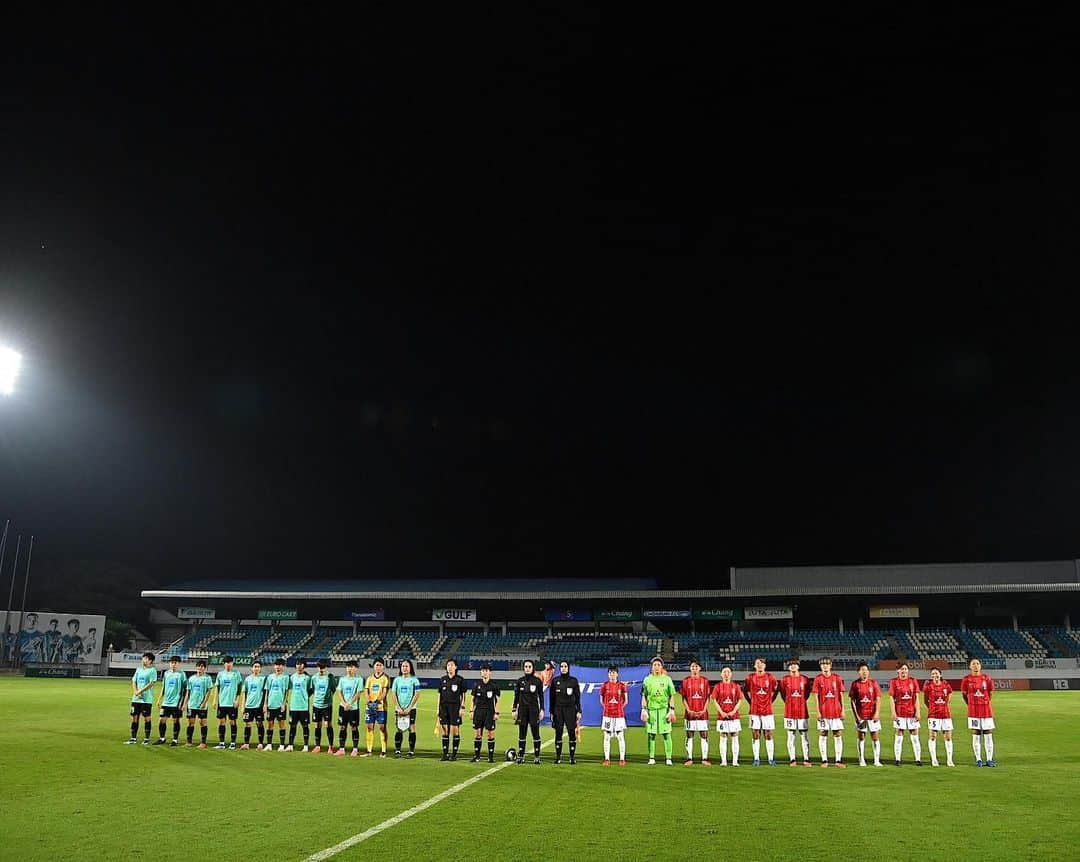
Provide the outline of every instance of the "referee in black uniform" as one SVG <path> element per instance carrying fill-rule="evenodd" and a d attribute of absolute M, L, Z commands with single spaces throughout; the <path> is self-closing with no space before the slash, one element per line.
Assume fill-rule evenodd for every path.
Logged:
<path fill-rule="evenodd" d="M 484 732 L 487 731 L 488 762 L 494 762 L 496 723 L 499 715 L 498 702 L 500 690 L 498 685 L 491 677 L 491 665 L 485 662 L 481 667 L 481 678 L 474 683 L 472 690 L 472 699 L 471 714 L 474 733 L 474 755 L 471 762 L 479 762 L 481 758 L 481 749 Z"/>
<path fill-rule="evenodd" d="M 515 721 L 518 725 L 518 764 L 524 763 L 526 736 L 527 729 L 531 729 L 533 740 L 534 755 L 533 764 L 540 764 L 540 752 L 541 746 L 539 726 L 544 717 L 543 702 L 543 682 L 534 672 L 534 663 L 527 659 L 523 664 L 523 675 L 516 683 L 512 710 Z"/>
<path fill-rule="evenodd" d="M 467 682 L 457 671 L 457 664 L 452 658 L 446 661 L 446 674 L 440 679 L 439 694 L 438 719 L 442 735 L 442 761 L 456 760 L 460 741 L 460 729 L 466 696 Z M 448 752 L 452 736 L 452 754 Z"/>
<path fill-rule="evenodd" d="M 580 686 L 576 678 L 571 675 L 568 661 L 560 661 L 559 666 L 560 675 L 554 679 L 549 689 L 549 710 L 555 735 L 555 764 L 562 763 L 563 736 L 564 727 L 569 737 L 569 762 L 573 765 L 576 761 L 576 748 L 577 744 L 576 733 L 578 724 L 581 718 L 581 705 Z"/>

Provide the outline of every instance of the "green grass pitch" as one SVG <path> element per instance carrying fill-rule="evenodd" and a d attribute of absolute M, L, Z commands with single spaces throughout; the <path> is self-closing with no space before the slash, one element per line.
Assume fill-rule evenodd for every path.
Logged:
<path fill-rule="evenodd" d="M 750 767 L 750 732 L 743 731 L 741 769 L 683 767 L 684 734 L 674 734 L 676 767 L 644 765 L 645 737 L 642 729 L 630 729 L 629 766 L 602 768 L 600 731 L 585 729 L 577 767 L 551 765 L 552 746 L 545 747 L 543 766 L 509 766 L 334 857 L 340 860 L 407 858 L 582 860 L 614 854 L 641 856 L 641 839 L 649 830 L 668 829 L 670 858 L 724 851 L 729 856 L 831 860 L 867 851 L 869 858 L 1066 860 L 1077 858 L 1080 835 L 1076 788 L 1080 783 L 1080 740 L 1076 732 L 1080 692 L 1001 692 L 995 696 L 998 770 L 975 769 L 967 730 L 956 731 L 956 769 L 858 768 L 854 734 L 849 728 L 845 740 L 846 770 Z M 433 692 L 424 692 L 418 725 L 420 756 L 415 761 L 341 758 L 315 755 L 127 747 L 129 684 L 126 680 L 43 680 L 0 677 L 0 858 L 28 862 L 71 858 L 171 860 L 301 860 L 400 813 L 489 768 L 471 763 L 470 730 L 463 741 L 464 760 L 442 764 L 433 726 Z M 512 724 L 504 720 L 498 732 L 499 756 L 516 738 Z M 883 760 L 891 761 L 891 729 L 883 733 Z M 777 756 L 786 760 L 784 734 L 777 732 Z M 216 722 L 211 720 L 210 740 L 216 742 Z M 953 714 L 962 714 L 958 695 Z"/>

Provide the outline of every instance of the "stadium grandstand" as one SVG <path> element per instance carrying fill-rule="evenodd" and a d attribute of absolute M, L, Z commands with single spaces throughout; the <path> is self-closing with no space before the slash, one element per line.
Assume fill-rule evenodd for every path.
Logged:
<path fill-rule="evenodd" d="M 499 671 L 511 671 L 523 658 L 564 659 L 583 666 L 643 664 L 656 654 L 678 669 L 697 656 L 708 671 L 726 665 L 743 672 L 761 655 L 775 668 L 794 655 L 811 662 L 830 654 L 838 668 L 853 668 L 864 660 L 875 670 L 891 671 L 902 660 L 920 667 L 959 667 L 975 656 L 988 668 L 1044 665 L 1080 657 L 1080 637 L 1070 622 L 1080 596 L 1080 563 L 1073 560 L 1029 563 L 884 566 L 738 568 L 726 572 L 718 589 L 664 590 L 650 579 L 339 581 L 205 580 L 145 591 L 141 595 L 154 606 L 160 652 L 213 662 L 230 653 L 239 662 L 324 658 L 336 665 L 353 659 L 369 663 L 380 657 L 393 667 L 406 656 L 430 676 L 451 656 L 467 671 L 487 660 Z"/>

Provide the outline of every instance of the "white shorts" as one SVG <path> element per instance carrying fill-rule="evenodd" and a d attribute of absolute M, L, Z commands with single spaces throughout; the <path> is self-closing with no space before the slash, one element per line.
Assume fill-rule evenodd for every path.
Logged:
<path fill-rule="evenodd" d="M 784 725 L 786 730 L 791 731 L 806 732 L 808 729 L 809 723 L 808 719 L 804 719 L 784 718 Z"/>
<path fill-rule="evenodd" d="M 685 719 L 685 729 L 687 733 L 700 732 L 708 732 L 709 728 L 709 724 L 708 719 L 693 719 L 695 720 Z"/>
<path fill-rule="evenodd" d="M 844 727 L 844 723 L 842 718 L 819 718 L 817 724 L 819 731 L 825 732 L 832 731 L 834 732 L 843 731 Z"/>
<path fill-rule="evenodd" d="M 759 715 L 751 714 L 749 718 L 751 730 L 768 731 L 772 732 L 775 728 L 775 715 Z"/>
<path fill-rule="evenodd" d="M 893 723 L 894 729 L 902 732 L 905 731 L 917 732 L 920 727 L 920 721 L 913 717 L 894 717 Z"/>
<path fill-rule="evenodd" d="M 928 718 L 928 728 L 930 732 L 951 732 L 953 729 L 953 723 L 951 718 Z"/>
<path fill-rule="evenodd" d="M 856 727 L 859 732 L 866 733 L 877 733 L 881 731 L 881 724 L 880 720 L 867 719 L 858 721 Z"/>
<path fill-rule="evenodd" d="M 727 720 L 721 719 L 716 720 L 716 730 L 721 733 L 728 734 L 739 734 L 741 730 L 741 719 L 735 719 Z"/>
<path fill-rule="evenodd" d="M 606 733 L 615 733 L 625 731 L 626 727 L 626 722 L 624 717 L 612 717 L 604 716 L 602 719 L 601 729 Z"/>
<path fill-rule="evenodd" d="M 980 730 L 984 732 L 995 730 L 994 718 L 976 718 L 968 717 L 968 726 L 970 730 Z"/>

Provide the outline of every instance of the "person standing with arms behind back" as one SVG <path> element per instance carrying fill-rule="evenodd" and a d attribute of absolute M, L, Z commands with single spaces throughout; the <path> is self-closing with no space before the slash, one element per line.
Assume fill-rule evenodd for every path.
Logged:
<path fill-rule="evenodd" d="M 972 734 L 972 743 L 976 759 L 976 767 L 982 767 L 984 764 L 981 745 L 985 745 L 986 757 L 985 766 L 995 768 L 993 732 L 995 725 L 991 703 L 994 686 L 993 680 L 981 671 L 981 660 L 974 658 L 969 662 L 970 674 L 964 677 L 961 683 L 961 695 L 968 709 L 968 724 Z"/>
<path fill-rule="evenodd" d="M 924 697 L 928 713 L 929 738 L 928 743 L 932 767 L 939 766 L 937 751 L 937 735 L 940 731 L 944 737 L 944 744 L 948 767 L 954 767 L 952 734 L 953 728 L 949 701 L 952 693 L 951 685 L 942 679 L 941 671 L 935 667 L 930 674 L 930 679 L 923 688 Z"/>
<path fill-rule="evenodd" d="M 808 736 L 809 719 L 808 714 L 808 705 L 812 689 L 810 679 L 800 673 L 800 663 L 798 658 L 793 658 L 788 661 L 789 673 L 780 680 L 780 693 L 784 703 L 784 722 L 787 735 L 787 747 L 789 755 L 789 766 L 793 767 L 797 766 L 796 747 L 796 733 L 800 737 L 804 767 L 811 767 Z"/>
<path fill-rule="evenodd" d="M 836 768 L 846 768 L 842 759 L 843 745 L 843 707 L 842 703 L 843 683 L 839 676 L 832 673 L 832 662 L 830 657 L 824 657 L 818 662 L 821 672 L 814 678 L 813 691 L 817 697 L 818 710 L 819 746 L 822 768 L 828 767 L 828 737 L 831 732 L 834 739 L 835 763 Z"/>
<path fill-rule="evenodd" d="M 700 740 L 702 766 L 709 766 L 708 718 L 708 704 L 712 688 L 708 680 L 702 675 L 700 662 L 695 658 L 690 661 L 690 676 L 683 679 L 680 688 L 680 695 L 684 704 L 684 720 L 686 735 L 686 746 L 687 754 L 685 766 L 693 766 L 693 746 L 694 732 L 698 733 Z"/>

